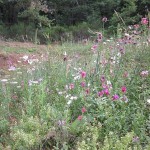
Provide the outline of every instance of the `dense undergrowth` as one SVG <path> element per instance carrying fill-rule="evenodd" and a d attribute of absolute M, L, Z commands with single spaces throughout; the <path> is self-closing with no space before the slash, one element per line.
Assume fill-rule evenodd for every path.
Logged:
<path fill-rule="evenodd" d="M 21 77 L 17 72 L 17 68 L 13 68 L 15 79 L 15 83 L 13 78 L 1 79 L 0 98 L 0 144 L 0 149 L 23 150 L 31 149 L 36 150 L 47 150 L 51 149 L 60 150 L 74 149 L 81 150 L 124 150 L 128 149 L 149 150 L 150 140 L 149 136 L 150 132 L 150 119 L 149 115 L 150 107 L 150 79 L 149 75 L 150 65 L 149 31 L 145 30 L 141 35 L 139 29 L 134 28 L 123 34 L 122 32 L 122 37 L 118 39 L 107 39 L 100 33 L 96 33 L 95 42 L 87 41 L 76 43 L 64 43 L 61 45 L 56 45 L 52 51 L 48 50 L 48 60 L 38 65 L 33 63 L 27 70 L 23 69 Z M 23 58 L 27 61 L 29 57 Z M 146 25 L 142 25 L 145 29 Z"/>

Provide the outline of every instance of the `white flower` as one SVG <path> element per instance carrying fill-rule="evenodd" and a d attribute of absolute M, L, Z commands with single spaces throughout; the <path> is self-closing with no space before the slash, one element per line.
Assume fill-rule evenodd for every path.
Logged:
<path fill-rule="evenodd" d="M 22 57 L 24 61 L 27 61 L 29 57 L 26 55 L 25 55 Z"/>
<path fill-rule="evenodd" d="M 14 81 L 15 82 L 10 82 L 10 84 L 18 84 L 18 82 Z"/>
<path fill-rule="evenodd" d="M 17 72 L 17 74 L 22 74 L 22 72 Z"/>
<path fill-rule="evenodd" d="M 66 56 L 67 56 L 66 50 L 63 55 Z"/>
<path fill-rule="evenodd" d="M 80 75 L 78 75 L 74 77 L 74 80 L 79 80 L 80 79 Z"/>
<path fill-rule="evenodd" d="M 72 102 L 72 100 L 69 100 L 67 103 L 69 106 Z"/>
<path fill-rule="evenodd" d="M 125 36 L 129 37 L 130 35 L 127 33 L 125 33 Z"/>
<path fill-rule="evenodd" d="M 117 55 L 120 59 L 121 55 L 120 52 L 119 54 L 118 52 Z"/>
<path fill-rule="evenodd" d="M 150 106 L 150 99 L 147 99 L 147 102 Z"/>
<path fill-rule="evenodd" d="M 77 97 L 76 96 L 72 96 L 71 95 L 70 100 L 77 100 Z"/>
<path fill-rule="evenodd" d="M 17 88 L 21 88 L 21 86 L 17 86 Z"/>
<path fill-rule="evenodd" d="M 2 79 L 1 82 L 7 82 L 9 80 L 5 79 Z"/>
<path fill-rule="evenodd" d="M 60 91 L 59 90 L 58 94 L 61 95 L 64 93 Z"/>
<path fill-rule="evenodd" d="M 32 59 L 29 59 L 28 62 L 30 65 L 34 62 L 33 61 Z"/>
<path fill-rule="evenodd" d="M 109 81 L 107 81 L 107 85 L 111 85 L 111 82 Z"/>
<path fill-rule="evenodd" d="M 37 81 L 31 81 L 32 83 L 36 84 L 40 83 Z"/>
<path fill-rule="evenodd" d="M 71 96 L 71 94 L 68 95 L 67 94 L 65 98 L 67 98 Z"/>

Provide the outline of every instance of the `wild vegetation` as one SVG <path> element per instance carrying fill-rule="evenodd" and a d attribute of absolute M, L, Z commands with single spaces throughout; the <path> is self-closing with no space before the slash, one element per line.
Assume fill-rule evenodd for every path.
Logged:
<path fill-rule="evenodd" d="M 104 150 L 150 150 L 150 144 L 150 59 L 150 30 L 149 21 L 150 17 L 149 10 L 150 3 L 149 0 L 79 0 L 48 0 L 44 1 L 36 0 L 0 0 L 0 32 L 1 37 L 0 44 L 0 144 L 0 150 Z M 15 41 L 25 41 L 21 43 Z M 42 43 L 46 45 L 38 45 Z"/>
<path fill-rule="evenodd" d="M 101 32 L 92 32 L 93 36 L 93 41 L 84 40 L 77 43 L 66 42 L 52 47 L 48 45 L 44 55 L 37 58 L 30 55 L 36 51 L 32 50 L 16 59 L 25 67 L 18 66 L 9 59 L 7 71 L 12 75 L 1 75 L 0 102 L 1 107 L 0 126 L 0 148 L 4 150 L 25 150 L 29 149 L 38 150 L 48 150 L 52 149 L 56 150 L 60 149 L 65 150 L 69 149 L 86 150 L 91 150 L 95 149 L 102 150 L 123 150 L 127 149 L 150 150 L 150 118 L 149 114 L 150 108 L 150 79 L 149 75 L 150 65 L 150 37 L 147 17 L 143 18 L 140 25 L 131 26 L 123 33 L 120 26 L 118 30 L 117 38 L 105 38 Z"/>

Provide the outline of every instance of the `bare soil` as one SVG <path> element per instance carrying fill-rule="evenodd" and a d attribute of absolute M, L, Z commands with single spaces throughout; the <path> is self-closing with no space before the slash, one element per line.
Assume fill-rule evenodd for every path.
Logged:
<path fill-rule="evenodd" d="M 44 53 L 45 53 L 46 47 L 47 49 L 46 45 L 37 45 L 33 43 L 29 42 L 11 42 L 1 41 L 0 39 L 0 69 L 5 69 L 9 67 L 10 63 L 12 63 L 14 67 L 15 66 L 19 65 L 18 58 L 19 58 L 23 56 L 27 54 L 29 57 L 30 55 L 32 58 L 34 54 L 34 57 L 38 58 Z M 28 51 L 26 51 L 19 53 L 20 48 L 21 49 L 36 49 L 36 51 L 31 53 L 26 54 L 28 53 L 26 52 Z M 9 50 L 9 52 L 4 50 L 6 47 L 11 49 L 15 49 L 15 51 L 13 51 Z"/>

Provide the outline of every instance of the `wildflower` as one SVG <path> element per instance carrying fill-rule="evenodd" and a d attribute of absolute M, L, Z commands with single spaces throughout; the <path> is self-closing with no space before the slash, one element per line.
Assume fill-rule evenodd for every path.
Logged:
<path fill-rule="evenodd" d="M 85 107 L 84 106 L 81 110 L 83 114 L 84 113 L 87 111 Z"/>
<path fill-rule="evenodd" d="M 114 94 L 112 98 L 114 101 L 119 99 L 119 97 L 116 93 L 115 96 Z"/>
<path fill-rule="evenodd" d="M 104 95 L 104 91 L 103 90 L 98 92 L 98 96 L 101 97 Z"/>
<path fill-rule="evenodd" d="M 124 95 L 122 98 L 122 99 L 126 104 L 128 102 L 128 98 Z"/>
<path fill-rule="evenodd" d="M 16 69 L 16 67 L 12 66 L 10 66 L 8 70 L 11 71 L 15 71 Z"/>
<path fill-rule="evenodd" d="M 12 82 L 9 83 L 11 84 L 18 84 L 18 82 L 14 81 Z"/>
<path fill-rule="evenodd" d="M 83 116 L 81 115 L 79 115 L 77 119 L 80 121 L 82 120 Z"/>
<path fill-rule="evenodd" d="M 1 82 L 7 82 L 9 80 L 5 79 L 2 79 Z"/>
<path fill-rule="evenodd" d="M 98 44 L 97 46 L 96 44 L 92 46 L 91 49 L 94 53 L 95 53 L 98 46 Z"/>
<path fill-rule="evenodd" d="M 104 92 L 107 96 L 110 94 L 108 89 L 105 89 Z"/>
<path fill-rule="evenodd" d="M 108 88 L 111 89 L 112 89 L 112 85 L 110 81 L 107 81 Z"/>
<path fill-rule="evenodd" d="M 121 54 L 125 54 L 125 52 L 124 48 L 120 47 L 120 49 L 119 49 Z"/>
<path fill-rule="evenodd" d="M 27 61 L 29 57 L 26 55 L 25 55 L 22 57 L 24 61 Z"/>
<path fill-rule="evenodd" d="M 90 89 L 86 89 L 85 91 L 87 96 L 90 92 Z"/>
<path fill-rule="evenodd" d="M 80 79 L 80 75 L 78 75 L 74 77 L 74 80 L 79 80 Z"/>
<path fill-rule="evenodd" d="M 142 18 L 141 20 L 141 24 L 146 25 L 148 24 L 148 19 L 146 18 Z"/>
<path fill-rule="evenodd" d="M 58 94 L 61 95 L 64 93 L 61 91 L 59 91 Z"/>
<path fill-rule="evenodd" d="M 109 20 L 105 17 L 103 17 L 102 20 L 102 22 L 107 22 Z"/>
<path fill-rule="evenodd" d="M 81 71 L 80 73 L 82 78 L 85 78 L 86 76 L 86 72 L 85 71 Z"/>
<path fill-rule="evenodd" d="M 86 83 L 85 82 L 81 82 L 81 87 L 85 87 L 86 85 Z"/>
<path fill-rule="evenodd" d="M 139 24 L 135 24 L 134 27 L 136 29 L 140 28 L 139 27 Z"/>
<path fill-rule="evenodd" d="M 58 123 L 59 126 L 61 126 L 65 125 L 65 121 L 63 120 L 59 120 Z"/>
<path fill-rule="evenodd" d="M 105 76 L 103 74 L 100 79 L 103 84 L 105 81 Z"/>
<path fill-rule="evenodd" d="M 72 82 L 69 86 L 70 91 L 71 90 L 74 89 L 74 84 Z"/>
<path fill-rule="evenodd" d="M 67 103 L 67 105 L 70 105 L 72 102 L 72 100 L 69 100 Z"/>
<path fill-rule="evenodd" d="M 30 87 L 32 85 L 32 81 L 30 79 L 28 83 L 29 85 Z"/>
<path fill-rule="evenodd" d="M 72 96 L 71 95 L 70 100 L 77 100 L 77 97 L 76 96 Z"/>
<path fill-rule="evenodd" d="M 36 81 L 30 81 L 34 84 L 38 84 L 40 82 Z"/>
<path fill-rule="evenodd" d="M 63 60 L 66 61 L 67 59 L 67 55 L 66 50 L 63 55 L 64 55 L 64 56 Z"/>
<path fill-rule="evenodd" d="M 21 86 L 17 86 L 17 88 L 21 88 Z"/>
<path fill-rule="evenodd" d="M 139 141 L 139 137 L 138 136 L 134 136 L 132 140 L 132 142 L 137 143 Z"/>
<path fill-rule="evenodd" d="M 122 92 L 125 93 L 127 91 L 126 86 L 122 86 L 121 89 Z"/>
<path fill-rule="evenodd" d="M 17 72 L 17 74 L 22 74 L 22 72 Z"/>
<path fill-rule="evenodd" d="M 104 89 L 108 88 L 108 85 L 103 83 L 102 82 L 102 86 Z"/>
<path fill-rule="evenodd" d="M 98 32 L 97 35 L 97 41 L 100 42 L 102 41 L 102 33 Z"/>
<path fill-rule="evenodd" d="M 147 99 L 147 102 L 150 106 L 150 99 Z"/>
<path fill-rule="evenodd" d="M 149 73 L 147 70 L 145 71 L 143 71 L 139 74 L 143 77 L 147 77 Z"/>

